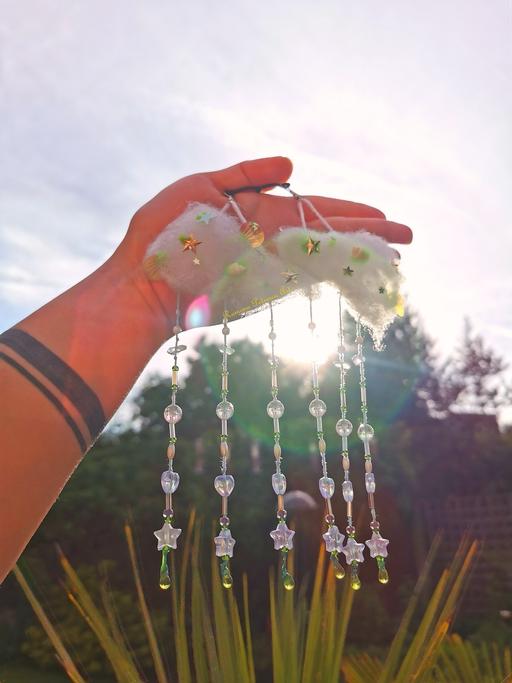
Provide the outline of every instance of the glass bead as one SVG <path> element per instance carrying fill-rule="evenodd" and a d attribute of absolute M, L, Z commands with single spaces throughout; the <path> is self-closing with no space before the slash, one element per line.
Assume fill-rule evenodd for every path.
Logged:
<path fill-rule="evenodd" d="M 380 557 L 377 557 L 378 573 L 378 581 L 382 584 L 387 584 L 389 581 L 389 575 L 387 570 L 385 564 L 384 558 Z"/>
<path fill-rule="evenodd" d="M 170 404 L 165 408 L 164 413 L 164 418 L 168 423 L 175 424 L 181 420 L 182 416 L 182 411 L 181 407 L 175 404 Z"/>
<path fill-rule="evenodd" d="M 269 339 L 271 340 L 275 340 L 277 336 L 275 332 L 270 332 L 268 336 Z"/>
<path fill-rule="evenodd" d="M 228 497 L 232 492 L 234 488 L 235 483 L 234 479 L 232 475 L 223 474 L 217 476 L 214 481 L 214 486 L 218 494 L 224 497 Z"/>
<path fill-rule="evenodd" d="M 359 335 L 355 337 L 355 343 L 358 344 L 362 344 L 364 340 L 362 336 L 360 335 Z"/>
<path fill-rule="evenodd" d="M 295 585 L 295 582 L 293 576 L 288 572 L 286 572 L 283 577 L 283 585 L 285 589 L 289 591 L 294 589 Z"/>
<path fill-rule="evenodd" d="M 167 494 L 171 494 L 175 492 L 179 486 L 180 478 L 179 474 L 177 472 L 166 470 L 161 474 L 161 484 L 163 491 Z"/>
<path fill-rule="evenodd" d="M 283 416 L 285 410 L 284 405 L 281 401 L 277 399 L 273 399 L 268 403 L 267 408 L 267 412 L 268 416 L 274 419 L 279 418 Z"/>
<path fill-rule="evenodd" d="M 334 524 L 335 519 L 333 514 L 328 514 L 325 516 L 325 520 L 328 525 L 330 525 Z"/>
<path fill-rule="evenodd" d="M 341 418 L 343 419 L 338 420 L 336 424 L 336 431 L 338 435 L 344 437 L 348 437 L 351 433 L 353 429 L 352 423 L 346 418 Z"/>
<path fill-rule="evenodd" d="M 370 524 L 370 528 L 374 531 L 378 531 L 380 528 L 380 524 L 377 520 L 373 520 Z"/>
<path fill-rule="evenodd" d="M 224 401 L 219 402 L 216 408 L 216 413 L 218 418 L 222 420 L 228 420 L 233 416 L 234 412 L 234 407 L 232 403 L 226 400 L 222 400 Z"/>
<path fill-rule="evenodd" d="M 355 533 L 355 527 L 352 525 L 348 525 L 346 528 L 346 530 L 347 534 L 352 535 Z"/>
<path fill-rule="evenodd" d="M 281 520 L 285 520 L 287 516 L 287 512 L 284 508 L 279 510 L 278 510 L 276 514 L 277 514 L 277 518 Z"/>
<path fill-rule="evenodd" d="M 357 565 L 356 561 L 351 567 L 351 577 L 350 584 L 352 589 L 356 591 L 360 589 L 361 587 L 361 583 L 360 579 L 358 575 Z"/>
<path fill-rule="evenodd" d="M 230 329 L 226 324 L 222 329 L 222 334 L 225 335 L 229 335 L 230 331 Z"/>
<path fill-rule="evenodd" d="M 224 354 L 224 351 L 228 356 L 233 354 L 236 351 L 231 347 L 230 347 L 227 345 L 220 347 L 219 348 L 220 353 Z"/>
<path fill-rule="evenodd" d="M 365 473 L 365 481 L 366 491 L 369 493 L 374 493 L 376 488 L 375 478 L 374 474 L 370 472 L 371 473 Z"/>
<path fill-rule="evenodd" d="M 310 414 L 314 417 L 321 417 L 325 414 L 327 409 L 324 401 L 318 398 L 314 398 L 309 405 L 309 410 Z"/>
<path fill-rule="evenodd" d="M 310 322 L 308 325 L 308 327 L 310 330 L 314 330 L 316 328 L 316 324 L 314 322 Z"/>
<path fill-rule="evenodd" d="M 352 358 L 352 360 L 353 364 L 357 366 L 361 365 L 364 361 L 365 360 L 362 354 L 355 354 Z"/>
<path fill-rule="evenodd" d="M 176 346 L 172 346 L 167 349 L 167 353 L 171 355 L 175 355 L 179 354 L 187 349 L 187 345 L 178 345 Z"/>
<path fill-rule="evenodd" d="M 182 328 L 178 325 L 175 325 L 173 328 L 173 332 L 175 335 L 178 334 L 182 332 Z"/>
<path fill-rule="evenodd" d="M 281 473 L 274 473 L 272 476 L 272 485 L 274 492 L 278 495 L 282 495 L 286 492 L 286 488 L 287 484 L 285 475 Z"/>
<path fill-rule="evenodd" d="M 163 512 L 163 517 L 166 518 L 171 517 L 172 519 L 174 512 L 173 514 L 173 509 L 169 508 L 166 508 Z"/>
<path fill-rule="evenodd" d="M 233 538 L 229 529 L 223 526 L 220 531 L 218 536 L 214 538 L 214 542 L 216 547 L 216 555 L 223 558 L 225 560 L 228 558 L 233 556 L 233 549 L 236 542 Z"/>
<path fill-rule="evenodd" d="M 354 497 L 353 486 L 351 481 L 349 480 L 345 480 L 342 484 L 342 494 L 345 501 L 346 502 L 352 502 Z"/>
<path fill-rule="evenodd" d="M 339 580 L 343 579 L 345 575 L 345 571 L 339 561 L 336 554 L 332 553 L 330 559 L 332 564 L 335 577 Z"/>
<path fill-rule="evenodd" d="M 229 526 L 230 520 L 228 516 L 227 516 L 224 515 L 219 518 L 219 522 L 221 526 Z"/>
<path fill-rule="evenodd" d="M 329 477 L 323 476 L 319 481 L 319 489 L 321 494 L 324 499 L 329 499 L 333 496 L 335 488 L 335 483 L 333 479 Z"/>
<path fill-rule="evenodd" d="M 368 423 L 364 424 L 364 423 L 358 427 L 357 434 L 359 438 L 363 441 L 369 441 L 373 438 L 374 434 L 374 430 L 372 426 Z"/>

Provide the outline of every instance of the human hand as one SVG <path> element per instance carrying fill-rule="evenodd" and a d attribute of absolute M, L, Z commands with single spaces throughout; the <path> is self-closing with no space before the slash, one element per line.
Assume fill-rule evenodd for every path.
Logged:
<path fill-rule="evenodd" d="M 156 298 L 168 315 L 173 313 L 175 298 L 167 284 L 149 279 L 142 268 L 145 253 L 149 245 L 164 228 L 186 209 L 189 202 L 199 202 L 221 207 L 226 203 L 225 190 L 243 186 L 287 182 L 293 168 L 290 160 L 284 157 L 272 157 L 243 162 L 223 170 L 196 174 L 181 179 L 167 187 L 136 212 L 130 224 L 128 232 L 117 252 L 127 270 L 135 277 L 138 287 L 148 291 L 148 296 Z M 307 196 L 335 230 L 342 232 L 352 232 L 363 229 L 379 236 L 389 242 L 406 244 L 412 241 L 412 231 L 406 226 L 386 219 L 383 213 L 377 209 L 363 204 L 339 199 Z M 272 236 L 282 225 L 293 225 L 298 223 L 296 200 L 292 197 L 277 196 L 266 193 L 244 192 L 237 195 L 237 201 L 248 219 L 256 221 L 263 229 L 267 238 Z M 316 217 L 305 205 L 306 219 L 312 228 L 321 227 Z"/>

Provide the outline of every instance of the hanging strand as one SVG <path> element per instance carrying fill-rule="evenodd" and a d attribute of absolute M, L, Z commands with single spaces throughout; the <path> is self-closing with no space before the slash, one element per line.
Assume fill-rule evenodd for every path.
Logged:
<path fill-rule="evenodd" d="M 271 302 L 269 306 L 270 314 L 270 331 L 268 336 L 271 342 L 271 356 L 269 360 L 271 368 L 271 400 L 267 406 L 267 414 L 273 421 L 274 450 L 275 462 L 275 472 L 272 476 L 272 486 L 277 498 L 277 517 L 278 521 L 276 529 L 269 533 L 273 540 L 275 550 L 281 551 L 281 576 L 284 588 L 291 591 L 295 584 L 293 577 L 288 570 L 287 563 L 288 553 L 293 547 L 293 537 L 295 532 L 287 527 L 286 520 L 287 512 L 284 506 L 284 496 L 287 484 L 285 475 L 281 472 L 282 458 L 282 451 L 280 441 L 280 419 L 283 415 L 285 409 L 283 404 L 278 398 L 278 360 L 275 355 L 275 343 L 276 335 L 274 326 L 273 308 Z"/>
<path fill-rule="evenodd" d="M 227 473 L 227 465 L 229 456 L 228 429 L 228 420 L 233 416 L 234 410 L 233 404 L 227 400 L 228 394 L 228 358 L 234 351 L 228 344 L 227 340 L 230 330 L 227 324 L 227 317 L 224 313 L 222 333 L 223 337 L 223 346 L 219 349 L 222 355 L 221 376 L 221 399 L 216 408 L 217 417 L 221 420 L 220 451 L 220 464 L 221 474 L 214 479 L 214 487 L 221 497 L 221 515 L 219 519 L 220 527 L 219 535 L 215 537 L 216 555 L 221 558 L 220 569 L 222 584 L 225 588 L 232 588 L 233 581 L 230 570 L 230 559 L 233 555 L 233 549 L 236 541 L 232 537 L 229 527 L 230 521 L 228 514 L 228 498 L 233 490 L 235 482 L 233 476 Z"/>
<path fill-rule="evenodd" d="M 357 351 L 352 360 L 355 366 L 359 366 L 361 407 L 361 423 L 358 429 L 357 433 L 363 444 L 364 450 L 365 472 L 365 485 L 368 496 L 368 503 L 371 517 L 370 526 L 373 536 L 365 542 L 370 551 L 371 557 L 376 559 L 378 568 L 378 580 L 384 584 L 388 583 L 389 577 L 385 564 L 385 559 L 388 555 L 387 546 L 389 541 L 380 535 L 380 526 L 376 513 L 374 495 L 376 486 L 371 454 L 370 443 L 374 435 L 374 429 L 368 422 L 368 412 L 365 367 L 365 359 L 363 353 L 363 331 L 359 317 L 356 324 L 356 335 L 355 339 Z"/>
<path fill-rule="evenodd" d="M 353 487 L 350 477 L 350 463 L 348 445 L 348 439 L 354 427 L 347 417 L 346 377 L 347 367 L 345 361 L 345 354 L 346 350 L 343 314 L 342 297 L 340 291 L 338 302 L 338 319 L 339 323 L 338 340 L 338 360 L 335 364 L 339 367 L 340 375 L 340 410 L 341 416 L 336 425 L 336 431 L 341 438 L 342 446 L 342 465 L 344 473 L 344 479 L 342 485 L 342 495 L 346 504 L 347 532 L 347 544 L 343 550 L 349 563 L 351 571 L 351 586 L 355 591 L 362 587 L 358 574 L 358 563 L 362 561 L 363 544 L 358 544 L 355 539 L 355 527 L 353 521 L 353 513 L 352 509 L 354 496 Z"/>
<path fill-rule="evenodd" d="M 179 387 L 178 382 L 179 369 L 177 359 L 178 354 L 184 351 L 187 347 L 179 344 L 179 335 L 182 330 L 180 324 L 180 300 L 178 294 L 175 325 L 173 329 L 175 336 L 174 345 L 167 350 L 173 357 L 173 363 L 171 371 L 171 401 L 164 411 L 164 418 L 169 425 L 169 441 L 167 449 L 168 468 L 161 474 L 161 484 L 165 497 L 165 507 L 163 512 L 164 522 L 162 528 L 153 533 L 158 541 L 157 547 L 162 553 L 159 584 L 161 589 L 166 590 L 170 588 L 171 584 L 168 562 L 169 550 L 177 548 L 177 539 L 183 531 L 172 526 L 174 514 L 172 497 L 179 485 L 180 477 L 178 473 L 174 471 L 173 465 L 176 452 L 176 444 L 177 440 L 175 425 L 182 419 L 182 409 L 176 402 L 176 398 Z"/>
<path fill-rule="evenodd" d="M 320 392 L 318 370 L 318 365 L 315 355 L 315 344 L 316 338 L 315 333 L 316 325 L 313 319 L 313 308 L 312 295 L 310 291 L 309 300 L 309 328 L 311 332 L 312 348 L 312 383 L 313 399 L 309 405 L 309 411 L 316 421 L 316 433 L 321 464 L 322 475 L 319 481 L 319 491 L 325 501 L 326 511 L 325 520 L 328 526 L 327 532 L 323 536 L 326 546 L 326 550 L 331 553 L 331 557 L 336 575 L 341 579 L 343 575 L 342 568 L 338 561 L 337 556 L 344 538 L 335 524 L 335 519 L 332 508 L 331 499 L 335 490 L 335 482 L 328 474 L 326 458 L 326 444 L 323 429 L 323 417 L 326 412 L 326 405 L 320 397 Z"/>

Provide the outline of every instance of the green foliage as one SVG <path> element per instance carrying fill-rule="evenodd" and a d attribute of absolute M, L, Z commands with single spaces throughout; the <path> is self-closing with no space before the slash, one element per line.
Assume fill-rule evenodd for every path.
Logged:
<path fill-rule="evenodd" d="M 320 551 L 311 594 L 302 587 L 297 596 L 285 591 L 270 575 L 270 621 L 273 683 L 339 683 L 342 670 L 346 683 L 364 683 L 372 679 L 379 683 L 406 683 L 413 681 L 454 683 L 461 680 L 478 683 L 505 680 L 511 672 L 510 650 L 484 644 L 472 645 L 455 636 L 446 637 L 476 552 L 476 545 L 463 542 L 450 567 L 444 571 L 432 594 L 415 631 L 410 633 L 411 620 L 430 569 L 430 560 L 426 565 L 386 657 L 382 660 L 365 652 L 343 657 L 347 631 L 354 595 L 347 581 L 338 589 L 331 567 L 325 572 L 325 552 Z M 244 576 L 241 609 L 233 591 L 221 588 L 216 557 L 211 560 L 211 591 L 205 590 L 199 565 L 200 525 L 195 524 L 192 516 L 182 552 L 179 572 L 173 567 L 174 586 L 170 592 L 175 671 L 169 674 L 164 671 L 165 654 L 160 650 L 142 586 L 130 529 L 125 529 L 135 582 L 139 589 L 139 632 L 146 634 L 154 668 L 149 678 L 156 676 L 159 683 L 193 683 L 256 683 L 247 580 Z M 140 683 L 147 679 L 134 654 L 128 633 L 119 617 L 111 608 L 113 603 L 108 591 L 103 591 L 100 603 L 96 601 L 65 557 L 61 555 L 61 565 L 65 573 L 69 600 L 97 639 L 107 658 L 117 683 Z M 76 683 L 84 681 L 53 625 L 18 568 L 15 575 L 53 645 L 70 680 Z"/>

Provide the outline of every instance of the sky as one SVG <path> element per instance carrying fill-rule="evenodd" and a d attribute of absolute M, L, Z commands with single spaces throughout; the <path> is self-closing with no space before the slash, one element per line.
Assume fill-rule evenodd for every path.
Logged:
<path fill-rule="evenodd" d="M 415 230 L 414 243 L 401 249 L 409 306 L 419 313 L 441 356 L 455 348 L 466 315 L 494 348 L 512 362 L 512 273 L 509 265 L 512 243 L 510 211 L 512 90 L 511 1 L 453 0 L 371 2 L 285 0 L 270 4 L 239 0 L 235 3 L 188 2 L 76 1 L 31 0 L 30 4 L 0 0 L 0 330 L 5 329 L 97 268 L 121 241 L 132 213 L 165 185 L 187 174 L 224 167 L 246 158 L 284 154 L 294 161 L 293 187 L 297 192 L 337 196 L 371 204 Z M 233 333 L 263 339 L 261 318 L 233 324 Z M 149 368 L 161 368 L 168 361 L 161 352 Z"/>

